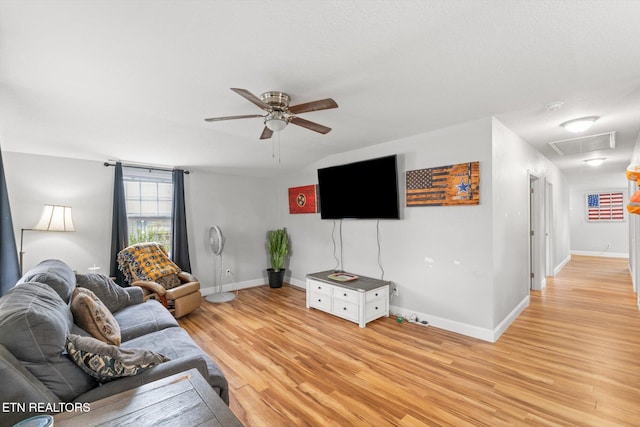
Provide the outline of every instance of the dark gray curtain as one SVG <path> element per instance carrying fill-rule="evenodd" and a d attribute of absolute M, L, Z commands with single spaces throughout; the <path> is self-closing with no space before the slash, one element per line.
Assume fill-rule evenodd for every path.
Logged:
<path fill-rule="evenodd" d="M 180 267 L 184 271 L 191 272 L 187 233 L 185 207 L 184 184 L 184 171 L 180 169 L 173 169 L 173 199 L 172 222 L 172 232 L 171 255 L 172 261 Z"/>
<path fill-rule="evenodd" d="M 119 271 L 116 257 L 121 250 L 128 246 L 128 237 L 127 218 L 122 165 L 120 162 L 116 162 L 115 168 L 114 179 L 113 208 L 111 245 L 110 272 L 110 276 L 116 278 L 115 281 L 122 286 L 128 286 L 128 283 L 125 282 L 123 274 Z"/>
<path fill-rule="evenodd" d="M 7 188 L 5 178 L 1 149 L 0 152 L 0 296 L 3 295 L 16 284 L 20 276 L 19 268 L 19 264 L 10 208 Z"/>

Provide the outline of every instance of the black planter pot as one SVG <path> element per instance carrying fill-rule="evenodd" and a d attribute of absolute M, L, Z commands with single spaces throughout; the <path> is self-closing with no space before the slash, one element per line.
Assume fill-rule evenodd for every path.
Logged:
<path fill-rule="evenodd" d="M 272 288 L 278 288 L 282 287 L 285 271 L 284 267 L 278 271 L 274 271 L 274 270 L 270 268 L 266 270 L 268 274 L 269 286 Z"/>

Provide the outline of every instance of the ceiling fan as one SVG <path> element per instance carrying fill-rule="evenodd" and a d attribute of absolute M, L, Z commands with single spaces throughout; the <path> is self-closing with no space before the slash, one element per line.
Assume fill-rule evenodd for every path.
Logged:
<path fill-rule="evenodd" d="M 270 139 L 274 131 L 280 131 L 285 128 L 287 124 L 291 123 L 314 131 L 323 134 L 330 132 L 332 128 L 298 117 L 297 114 L 327 109 L 338 108 L 337 102 L 330 98 L 289 106 L 290 96 L 285 93 L 277 91 L 272 91 L 266 92 L 258 97 L 245 89 L 235 88 L 231 88 L 231 90 L 248 100 L 268 113 L 264 115 L 257 114 L 249 115 L 241 115 L 210 118 L 204 120 L 209 122 L 229 120 L 260 117 L 264 119 L 265 127 L 259 139 Z"/>

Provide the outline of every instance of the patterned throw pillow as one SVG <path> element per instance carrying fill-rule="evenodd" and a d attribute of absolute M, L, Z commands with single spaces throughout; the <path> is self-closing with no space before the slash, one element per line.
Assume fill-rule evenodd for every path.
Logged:
<path fill-rule="evenodd" d="M 123 349 L 103 342 L 91 337 L 84 337 L 77 335 L 71 334 L 67 337 L 66 348 L 68 353 L 72 360 L 84 371 L 102 383 L 117 378 L 135 375 L 149 368 L 170 360 L 165 356 L 145 349 Z"/>
<path fill-rule="evenodd" d="M 78 287 L 74 291 L 71 301 L 71 310 L 75 323 L 94 337 L 106 343 L 119 346 L 121 343 L 121 333 L 119 325 L 111 313 L 95 294 L 88 289 Z"/>

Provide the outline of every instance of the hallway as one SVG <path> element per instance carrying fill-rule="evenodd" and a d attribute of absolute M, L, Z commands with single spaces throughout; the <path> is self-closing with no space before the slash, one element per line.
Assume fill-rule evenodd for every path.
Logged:
<path fill-rule="evenodd" d="M 563 405 L 576 411 L 573 418 L 591 425 L 605 425 L 604 420 L 614 421 L 620 425 L 638 425 L 640 421 L 640 315 L 628 268 L 628 259 L 580 256 L 575 256 L 555 278 L 549 278 L 547 286 L 543 291 L 531 291 L 531 304 L 506 332 L 496 345 L 501 346 L 517 341 L 519 346 L 528 348 L 527 359 L 549 374 L 536 379 L 546 386 L 531 387 L 530 403 L 540 400 L 541 407 L 551 404 Z M 586 415 L 581 419 L 580 411 L 597 414 L 603 418 L 597 423 Z"/>

